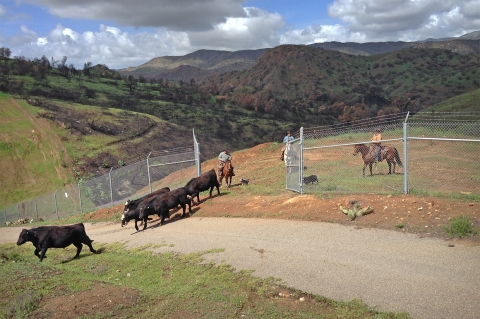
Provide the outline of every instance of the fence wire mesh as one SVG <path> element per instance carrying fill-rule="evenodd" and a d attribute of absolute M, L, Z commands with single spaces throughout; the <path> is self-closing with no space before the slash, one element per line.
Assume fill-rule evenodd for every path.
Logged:
<path fill-rule="evenodd" d="M 302 193 L 301 187 L 302 187 L 301 179 L 302 173 L 300 167 L 301 158 L 300 157 L 301 151 L 301 147 L 300 143 L 301 139 L 296 139 L 286 144 L 286 149 L 284 155 L 286 167 L 286 188 L 290 190 Z"/>
<path fill-rule="evenodd" d="M 417 114 L 409 118 L 407 113 L 391 115 L 326 127 L 309 128 L 302 130 L 303 140 L 303 177 L 301 181 L 300 192 L 314 193 L 319 192 L 360 193 L 397 193 L 410 192 L 422 194 L 473 194 L 480 195 L 480 124 L 480 113 L 428 113 Z M 387 159 L 373 164 L 371 178 L 368 157 L 372 150 L 371 140 L 375 130 L 379 130 L 382 136 L 382 148 L 393 148 L 396 155 L 389 168 Z M 355 150 L 365 145 L 366 155 Z M 289 185 L 287 172 L 287 189 L 298 191 Z M 363 177 L 363 169 L 367 178 Z"/>
<path fill-rule="evenodd" d="M 394 193 L 403 191 L 403 171 L 401 164 L 403 160 L 402 123 L 404 117 L 396 116 L 382 117 L 358 122 L 351 125 L 337 125 L 325 128 L 312 128 L 304 130 L 304 192 L 345 192 Z M 383 140 L 381 144 L 384 147 L 391 147 L 399 156 L 400 161 L 395 160 L 395 173 L 393 162 L 390 168 L 386 160 L 372 165 L 372 175 L 379 176 L 383 178 L 364 178 L 362 173 L 365 169 L 365 176 L 370 176 L 370 162 L 371 140 L 374 133 L 378 128 Z M 359 152 L 355 153 L 355 149 L 360 147 Z M 315 178 L 308 178 L 316 175 L 318 183 Z"/>
<path fill-rule="evenodd" d="M 189 180 L 200 173 L 200 147 L 194 135 L 194 146 L 149 153 L 148 157 L 138 162 L 115 168 L 110 170 L 109 174 L 93 178 L 75 185 L 68 185 L 52 194 L 41 196 L 12 205 L 4 207 L 0 217 L 5 223 L 12 222 L 22 219 L 45 220 L 57 219 L 91 211 L 121 203 L 127 199 L 135 199 L 143 196 L 157 189 L 168 186 L 172 189 L 184 186 Z"/>
<path fill-rule="evenodd" d="M 408 124 L 409 186 L 409 192 L 423 194 L 437 193 L 442 194 L 480 194 L 480 122 L 414 122 Z"/>

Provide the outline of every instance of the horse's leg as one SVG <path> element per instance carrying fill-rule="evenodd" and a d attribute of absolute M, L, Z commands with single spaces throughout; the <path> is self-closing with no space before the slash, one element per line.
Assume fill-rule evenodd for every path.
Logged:
<path fill-rule="evenodd" d="M 393 164 L 393 174 L 395 174 L 396 162 L 395 160 L 392 160 Z"/>
<path fill-rule="evenodd" d="M 373 176 L 372 169 L 373 162 L 370 162 L 369 166 L 370 172 L 370 176 Z"/>
<path fill-rule="evenodd" d="M 389 159 L 387 159 L 387 161 L 389 168 L 389 173 L 387 174 L 391 174 L 391 163 Z"/>
<path fill-rule="evenodd" d="M 364 164 L 363 171 L 363 177 L 365 177 L 365 169 L 367 165 L 368 164 Z"/>

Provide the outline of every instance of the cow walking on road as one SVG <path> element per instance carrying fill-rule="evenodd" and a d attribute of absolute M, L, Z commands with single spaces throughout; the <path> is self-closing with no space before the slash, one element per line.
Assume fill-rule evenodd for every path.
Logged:
<path fill-rule="evenodd" d="M 147 224 L 148 216 L 151 215 L 157 214 L 161 219 L 160 225 L 163 225 L 166 218 L 170 218 L 169 210 L 175 208 L 176 208 L 180 205 L 183 210 L 181 218 L 186 217 L 186 207 L 188 204 L 189 215 L 191 212 L 191 199 L 187 195 L 187 191 L 182 187 L 160 195 L 158 195 L 149 201 L 145 202 L 142 202 L 139 206 L 140 209 L 139 218 L 143 220 L 144 224 L 143 230 L 146 230 Z"/>
<path fill-rule="evenodd" d="M 34 254 L 40 259 L 40 263 L 46 257 L 45 255 L 48 248 L 65 248 L 73 244 L 77 249 L 77 253 L 73 258 L 78 257 L 82 249 L 82 244 L 87 245 L 92 253 L 98 253 L 92 246 L 92 241 L 87 235 L 83 223 L 79 223 L 74 225 L 62 226 L 42 226 L 37 228 L 27 229 L 22 229 L 17 242 L 17 245 L 21 245 L 29 241 L 31 242 L 35 248 Z"/>
<path fill-rule="evenodd" d="M 154 192 L 135 200 L 128 200 L 125 204 L 124 210 L 121 217 L 121 226 L 124 227 L 128 224 L 129 221 L 133 219 L 135 222 L 135 229 L 139 232 L 139 228 L 136 222 L 141 221 L 140 225 L 144 224 L 143 223 L 143 219 L 139 219 L 140 211 L 145 205 L 157 196 L 164 194 L 170 191 L 170 187 L 165 187 Z"/>

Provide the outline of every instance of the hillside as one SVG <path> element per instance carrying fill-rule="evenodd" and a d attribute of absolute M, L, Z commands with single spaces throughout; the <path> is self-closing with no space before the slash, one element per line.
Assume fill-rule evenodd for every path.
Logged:
<path fill-rule="evenodd" d="M 94 176 L 107 174 L 111 168 L 145 159 L 150 152 L 185 147 L 193 147 L 193 137 L 191 128 L 176 125 L 149 115 L 115 109 L 86 107 L 81 105 L 58 102 L 46 102 L 33 106 L 24 101 L 19 101 L 8 95 L 0 93 L 0 113 L 1 117 L 0 142 L 0 183 L 2 190 L 0 194 L 0 207 L 52 192 L 68 184 L 74 184 L 81 179 L 88 179 Z M 204 158 L 215 156 L 224 145 L 208 136 L 197 135 Z"/>
<path fill-rule="evenodd" d="M 125 76 L 129 75 L 161 78 L 178 81 L 189 81 L 193 78 L 197 81 L 202 81 L 211 76 L 220 75 L 226 72 L 247 70 L 251 66 L 270 48 L 255 50 L 244 50 L 231 52 L 227 51 L 199 50 L 184 56 L 165 56 L 155 58 L 139 66 L 134 66 L 118 71 Z M 369 42 L 363 43 L 347 42 L 343 43 L 335 41 L 309 44 L 310 47 L 345 53 L 351 55 L 367 56 L 388 53 L 410 48 L 439 49 L 449 50 L 461 54 L 469 54 L 480 52 L 480 30 L 456 38 L 430 39 L 414 42 L 391 41 L 385 42 Z"/>
<path fill-rule="evenodd" d="M 283 45 L 267 51 L 248 71 L 230 72 L 214 79 L 219 88 L 219 92 L 238 105 L 289 117 L 298 117 L 314 119 L 320 124 L 331 124 L 338 120 L 342 122 L 402 111 L 416 111 L 440 102 L 444 100 L 480 87 L 478 76 L 480 72 L 480 54 L 460 55 L 447 50 L 435 49 L 407 49 L 379 55 L 367 56 L 356 56 L 305 46 Z"/>
<path fill-rule="evenodd" d="M 155 58 L 146 63 L 136 67 L 130 67 L 125 69 L 119 70 L 119 74 L 126 75 L 141 76 L 157 78 L 163 78 L 171 80 L 188 82 L 193 78 L 197 80 L 202 80 L 210 76 L 236 70 L 243 70 L 247 69 L 256 61 L 260 58 L 262 54 L 269 49 L 261 49 L 259 50 L 244 50 L 232 52 L 228 51 L 199 50 L 184 56 L 167 56 Z"/>

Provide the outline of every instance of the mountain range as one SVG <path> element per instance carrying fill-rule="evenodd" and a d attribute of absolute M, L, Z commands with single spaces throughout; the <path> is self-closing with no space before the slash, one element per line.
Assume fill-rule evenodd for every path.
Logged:
<path fill-rule="evenodd" d="M 139 66 L 117 70 L 124 76 L 129 76 L 162 79 L 187 82 L 191 80 L 202 81 L 211 76 L 220 75 L 227 72 L 247 70 L 256 62 L 271 48 L 253 50 L 228 51 L 208 50 L 199 50 L 183 56 L 165 56 L 155 58 Z M 475 31 L 455 38 L 427 39 L 423 41 L 411 42 L 396 41 L 392 42 L 368 42 L 364 43 L 346 42 L 328 42 L 311 44 L 306 46 L 315 48 L 345 53 L 350 55 L 367 56 L 392 52 L 410 48 L 437 49 L 444 49 L 461 54 L 468 54 L 480 52 L 480 31 Z"/>

